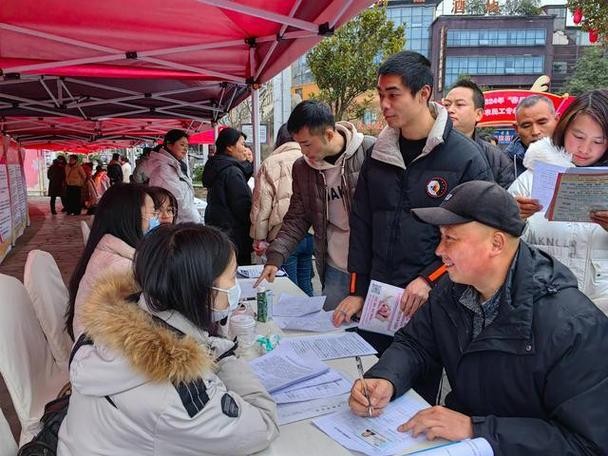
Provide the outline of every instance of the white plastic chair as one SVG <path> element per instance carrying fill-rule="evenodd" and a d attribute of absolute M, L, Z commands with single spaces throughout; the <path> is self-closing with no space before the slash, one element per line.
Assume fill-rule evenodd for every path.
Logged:
<path fill-rule="evenodd" d="M 16 456 L 18 450 L 16 442 L 12 434 L 11 430 L 7 421 L 3 414 L 0 408 L 0 456 Z"/>
<path fill-rule="evenodd" d="M 45 404 L 54 399 L 68 380 L 67 366 L 60 366 L 55 362 L 33 308 L 32 303 L 24 286 L 14 277 L 0 274 L 0 345 L 0 373 L 3 377 L 22 428 L 19 445 L 29 442 L 40 430 L 39 420 L 43 414 Z"/>
<path fill-rule="evenodd" d="M 83 238 L 83 244 L 86 246 L 90 232 L 90 228 L 86 221 L 82 220 L 80 224 L 81 224 L 81 230 Z"/>
<path fill-rule="evenodd" d="M 28 254 L 24 270 L 24 284 L 32 302 L 34 310 L 48 342 L 52 354 L 57 364 L 67 364 L 72 346 L 72 341 L 65 329 L 65 315 L 68 303 L 68 291 L 64 283 L 56 262 L 50 253 L 39 250 L 32 250 Z"/>

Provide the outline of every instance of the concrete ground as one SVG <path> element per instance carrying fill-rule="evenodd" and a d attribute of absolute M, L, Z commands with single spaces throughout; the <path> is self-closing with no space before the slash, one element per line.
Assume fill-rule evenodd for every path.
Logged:
<path fill-rule="evenodd" d="M 80 257 L 83 246 L 80 224 L 81 220 L 89 220 L 90 216 L 67 216 L 62 213 L 53 216 L 50 212 L 49 198 L 41 197 L 29 198 L 29 211 L 31 224 L 17 241 L 16 245 L 0 265 L 0 273 L 14 276 L 23 282 L 23 272 L 28 252 L 34 249 L 44 250 L 52 254 L 56 261 L 64 279 L 66 285 Z M 0 406 L 17 440 L 20 432 L 20 425 L 13 408 L 11 399 L 1 378 L 0 379 Z M 62 205 L 58 203 L 58 209 Z"/>

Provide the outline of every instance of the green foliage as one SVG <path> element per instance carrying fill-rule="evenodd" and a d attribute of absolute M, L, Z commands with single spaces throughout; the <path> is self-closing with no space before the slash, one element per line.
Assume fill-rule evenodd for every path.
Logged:
<path fill-rule="evenodd" d="M 577 62 L 574 72 L 568 81 L 565 87 L 565 91 L 572 95 L 578 95 L 589 90 L 601 88 L 608 88 L 608 57 L 606 54 L 606 50 L 600 47 L 591 47 L 586 50 L 584 54 Z"/>
<path fill-rule="evenodd" d="M 512 16 L 529 16 L 538 15 L 540 12 L 540 0 L 506 0 L 502 9 L 502 14 Z"/>
<path fill-rule="evenodd" d="M 204 165 L 197 165 L 199 166 L 195 166 L 192 172 L 192 181 L 197 184 L 202 182 L 202 176 L 204 168 Z"/>
<path fill-rule="evenodd" d="M 358 16 L 344 25 L 332 36 L 321 41 L 307 56 L 307 62 L 313 74 L 320 91 L 317 97 L 331 106 L 337 120 L 343 119 L 348 113 L 360 111 L 356 98 L 376 86 L 378 66 L 386 57 L 401 50 L 405 43 L 403 26 L 396 27 L 386 16 L 386 7 L 377 5 L 365 10 Z"/>
<path fill-rule="evenodd" d="M 465 13 L 471 15 L 484 15 L 486 12 L 486 0 L 468 0 L 465 6 Z"/>
<path fill-rule="evenodd" d="M 584 31 L 596 30 L 599 34 L 604 45 L 608 45 L 608 1 L 604 0 L 567 0 L 568 7 L 572 12 L 579 8 L 583 13 L 583 18 L 581 24 Z"/>

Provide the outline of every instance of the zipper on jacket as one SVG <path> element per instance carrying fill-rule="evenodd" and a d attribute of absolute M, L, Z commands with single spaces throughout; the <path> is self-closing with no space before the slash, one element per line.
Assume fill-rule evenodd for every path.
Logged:
<path fill-rule="evenodd" d="M 399 217 L 405 206 L 405 199 L 401 193 L 406 190 L 404 187 L 407 180 L 408 167 L 402 173 L 399 180 L 399 203 L 392 222 L 391 226 L 391 230 L 389 238 L 389 242 L 386 253 L 388 259 L 389 269 L 391 272 L 391 278 L 392 276 L 392 271 L 395 271 L 394 257 L 391 253 L 391 246 L 395 245 L 398 236 L 399 230 Z"/>

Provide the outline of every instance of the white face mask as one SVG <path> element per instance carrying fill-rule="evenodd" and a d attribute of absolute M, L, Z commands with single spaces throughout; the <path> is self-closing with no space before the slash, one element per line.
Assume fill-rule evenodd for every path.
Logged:
<path fill-rule="evenodd" d="M 220 321 L 229 316 L 238 306 L 241 294 L 241 290 L 240 285 L 237 280 L 235 285 L 229 289 L 225 289 L 216 287 L 212 287 L 212 289 L 218 291 L 222 292 L 227 293 L 229 306 L 225 309 L 220 310 L 213 308 L 212 311 L 212 320 L 216 322 Z"/>

